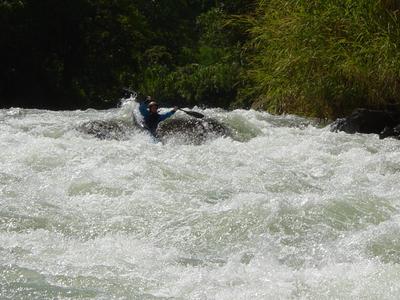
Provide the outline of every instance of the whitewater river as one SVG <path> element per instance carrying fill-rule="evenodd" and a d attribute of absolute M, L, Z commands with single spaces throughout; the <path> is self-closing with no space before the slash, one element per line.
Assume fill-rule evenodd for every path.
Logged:
<path fill-rule="evenodd" d="M 293 116 L 273 116 L 262 112 L 239 110 L 228 112 L 215 109 L 197 110 L 228 125 L 232 129 L 233 137 L 211 139 L 200 145 L 190 145 L 177 137 L 164 144 L 154 143 L 148 135 L 131 127 L 131 115 L 135 104 L 126 100 L 120 108 L 106 111 L 89 110 L 60 112 L 11 108 L 0 111 L 0 299 L 351 299 L 397 299 L 400 291 L 400 142 L 392 139 L 379 140 L 377 135 L 331 133 L 328 127 L 318 126 L 312 121 Z M 95 120 L 116 120 L 125 124 L 127 129 L 124 136 L 118 140 L 101 140 L 76 130 L 80 123 Z M 188 117 L 179 111 L 173 118 Z"/>

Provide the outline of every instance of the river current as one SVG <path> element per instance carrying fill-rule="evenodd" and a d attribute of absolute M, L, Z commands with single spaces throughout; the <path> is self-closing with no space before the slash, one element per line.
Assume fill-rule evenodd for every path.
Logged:
<path fill-rule="evenodd" d="M 119 108 L 110 110 L 60 111 L 34 110 L 14 108 L 0 110 L 0 299 L 366 299 L 396 299 L 400 292 L 400 142 L 393 139 L 379 140 L 377 135 L 334 133 L 312 121 L 294 116 L 275 116 L 262 112 L 242 110 L 197 109 L 202 113 L 228 125 L 234 136 L 210 139 L 198 146 L 173 138 L 164 144 L 156 143 L 145 133 L 129 126 L 135 104 L 127 99 Z M 101 140 L 75 129 L 80 123 L 94 120 L 117 120 L 128 125 L 126 135 L 120 139 Z M 173 118 L 189 117 L 180 111 Z"/>

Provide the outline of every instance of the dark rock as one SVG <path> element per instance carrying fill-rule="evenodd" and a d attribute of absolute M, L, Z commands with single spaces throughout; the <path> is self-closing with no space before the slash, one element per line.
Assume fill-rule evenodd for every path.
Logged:
<path fill-rule="evenodd" d="M 390 136 L 397 136 L 399 131 L 394 130 L 395 127 L 400 124 L 400 113 L 398 112 L 377 110 L 358 109 L 349 116 L 345 118 L 338 119 L 330 125 L 331 131 L 335 132 L 339 131 L 343 131 L 350 134 L 357 133 L 372 133 L 379 134 L 381 139 Z"/>
<path fill-rule="evenodd" d="M 160 123 L 157 133 L 160 140 L 164 142 L 172 138 L 179 139 L 186 143 L 200 144 L 211 138 L 226 136 L 231 136 L 231 132 L 228 127 L 214 119 L 204 118 L 206 119 L 182 118 L 173 118 Z M 90 121 L 80 124 L 77 128 L 78 131 L 88 134 L 100 139 L 111 140 L 121 140 L 128 139 L 135 127 L 126 124 L 120 121 L 110 120 L 96 120 L 94 121 Z M 134 122 L 134 126 L 139 129 L 143 130 L 143 128 L 139 122 Z"/>
<path fill-rule="evenodd" d="M 392 127 L 386 126 L 379 134 L 379 139 L 383 139 L 387 137 L 390 137 L 395 135 L 394 128 Z"/>
<path fill-rule="evenodd" d="M 127 137 L 132 128 L 121 122 L 116 121 L 112 120 L 97 120 L 93 121 L 89 121 L 82 124 L 77 127 L 77 130 L 84 133 L 95 136 L 96 138 L 108 140 L 122 140 L 127 139 Z"/>
<path fill-rule="evenodd" d="M 229 128 L 225 125 L 217 121 L 218 120 L 208 118 L 204 119 L 199 119 L 189 118 L 181 119 L 175 118 L 177 119 L 170 119 L 164 122 L 160 123 L 159 127 L 157 131 L 159 137 L 164 141 L 171 138 L 178 138 L 187 142 L 195 144 L 200 144 L 209 139 L 226 136 L 231 136 L 231 132 Z"/>
<path fill-rule="evenodd" d="M 382 139 L 386 138 L 387 137 L 393 137 L 399 139 L 400 139 L 400 125 L 398 125 L 394 127 L 385 127 L 382 132 L 379 133 L 379 138 Z"/>

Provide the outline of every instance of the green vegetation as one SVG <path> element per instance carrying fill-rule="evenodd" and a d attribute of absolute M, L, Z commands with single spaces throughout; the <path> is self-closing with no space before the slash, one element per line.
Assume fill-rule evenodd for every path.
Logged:
<path fill-rule="evenodd" d="M 251 107 L 268 110 L 273 113 L 292 113 L 323 118 L 332 118 L 347 114 L 356 107 L 384 107 L 400 104 L 400 23 L 400 0 L 332 0 L 318 1 L 296 0 L 182 0 L 160 1 L 136 0 L 78 0 L 72 1 L 50 0 L 6 0 L 0 2 L 1 47 L 0 90 L 1 106 L 42 107 L 60 109 L 94 107 L 98 108 L 116 106 L 121 96 L 122 87 L 128 86 L 159 98 L 167 104 L 198 105 L 226 107 Z"/>
<path fill-rule="evenodd" d="M 271 0 L 269 1 L 260 1 L 254 16 L 244 18 L 250 25 L 251 38 L 247 45 L 251 50 L 251 65 L 247 71 L 247 77 L 252 84 L 243 91 L 253 97 L 255 107 L 260 107 L 276 113 L 292 113 L 320 117 L 335 117 L 348 113 L 356 107 L 383 107 L 388 104 L 398 104 L 400 92 L 399 78 L 400 64 L 400 53 L 397 48 L 400 46 L 399 1 L 359 0 L 352 1 L 348 0 L 343 1 L 331 0 L 322 1 L 292 0 Z"/>
<path fill-rule="evenodd" d="M 236 95 L 237 84 L 241 67 L 240 62 L 241 45 L 234 31 L 224 30 L 228 15 L 221 9 L 215 7 L 197 17 L 196 23 L 198 37 L 194 42 L 181 47 L 176 55 L 177 59 L 171 64 L 163 64 L 162 60 L 166 58 L 171 59 L 172 54 L 167 52 L 165 48 L 150 49 L 151 59 L 142 75 L 143 80 L 138 85 L 140 89 L 167 101 L 184 103 L 190 105 L 197 104 L 224 107 L 228 107 Z"/>
<path fill-rule="evenodd" d="M 101 107 L 105 100 L 115 96 L 115 92 L 131 73 L 139 71 L 139 55 L 144 51 L 150 30 L 145 19 L 134 5 L 128 0 L 111 1 L 103 0 L 96 1 L 82 0 L 69 1 L 57 0 L 8 0 L 0 2 L 0 21 L 2 34 L 0 38 L 1 49 L 0 92 L 2 103 L 30 107 L 75 108 L 89 106 Z"/>
<path fill-rule="evenodd" d="M 201 104 L 226 107 L 235 97 L 239 71 L 237 56 L 240 52 L 240 45 L 233 31 L 222 31 L 227 13 L 241 12 L 244 0 L 228 1 L 186 0 L 155 1 L 141 0 L 76 0 L 72 1 L 52 0 L 6 0 L 0 2 L 1 47 L 0 96 L 2 107 L 14 106 L 62 109 L 94 107 L 99 108 L 116 106 L 122 96 L 122 88 L 127 86 L 158 97 L 163 101 L 185 104 Z"/>

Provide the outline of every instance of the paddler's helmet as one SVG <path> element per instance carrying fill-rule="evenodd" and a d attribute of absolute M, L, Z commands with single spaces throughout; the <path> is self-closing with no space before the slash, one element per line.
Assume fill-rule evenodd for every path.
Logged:
<path fill-rule="evenodd" d="M 148 108 L 152 108 L 150 107 L 154 106 L 158 107 L 158 103 L 154 101 L 152 101 L 148 104 Z"/>

